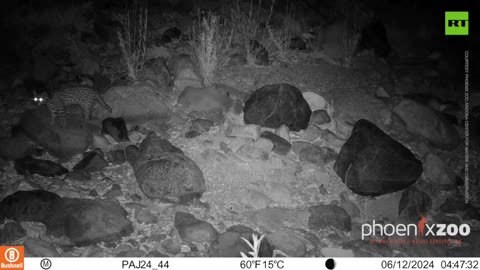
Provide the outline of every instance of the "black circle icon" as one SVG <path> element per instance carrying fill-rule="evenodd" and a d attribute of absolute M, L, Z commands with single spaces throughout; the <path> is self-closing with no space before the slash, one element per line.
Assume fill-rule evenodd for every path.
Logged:
<path fill-rule="evenodd" d="M 326 268 L 331 270 L 332 269 L 336 268 L 335 267 L 335 263 L 334 259 L 330 258 L 331 259 L 327 259 L 325 263 Z"/>
<path fill-rule="evenodd" d="M 51 260 L 50 260 L 46 258 L 44 259 L 42 259 L 40 263 L 40 267 L 44 270 L 47 270 L 51 268 L 52 264 Z"/>

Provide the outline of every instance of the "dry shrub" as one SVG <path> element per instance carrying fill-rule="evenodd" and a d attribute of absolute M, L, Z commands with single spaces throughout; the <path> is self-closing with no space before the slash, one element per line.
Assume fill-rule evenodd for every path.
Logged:
<path fill-rule="evenodd" d="M 239 43 L 242 51 L 246 58 L 249 65 L 254 65 L 255 63 L 256 57 L 262 48 L 258 48 L 253 41 L 257 41 L 260 43 L 266 39 L 267 35 L 267 31 L 266 27 L 269 23 L 273 12 L 273 7 L 276 0 L 273 0 L 269 11 L 265 12 L 262 8 L 262 0 L 258 0 L 256 4 L 251 0 L 249 6 L 245 7 L 241 5 L 240 0 L 237 0 L 235 8 L 231 10 L 231 15 L 230 19 L 234 27 L 235 41 Z"/>
<path fill-rule="evenodd" d="M 133 80 L 137 80 L 139 75 L 143 68 L 145 61 L 146 43 L 147 33 L 148 11 L 147 7 L 143 4 L 136 0 L 134 0 L 131 7 L 126 7 L 126 13 L 117 16 L 123 28 L 116 33 L 119 41 L 119 45 L 121 49 L 124 62 L 129 78 Z"/>
<path fill-rule="evenodd" d="M 204 80 L 204 85 L 212 85 L 215 71 L 218 66 L 225 64 L 227 59 L 227 53 L 230 47 L 232 39 L 232 28 L 225 19 L 223 21 L 221 17 L 210 12 L 202 13 L 198 10 L 197 20 L 192 30 L 190 42 L 195 54 L 196 60 L 197 60 L 200 72 Z"/>

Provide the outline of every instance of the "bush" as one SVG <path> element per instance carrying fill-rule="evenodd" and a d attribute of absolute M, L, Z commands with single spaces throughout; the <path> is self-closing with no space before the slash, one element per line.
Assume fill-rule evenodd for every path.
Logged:
<path fill-rule="evenodd" d="M 198 11 L 197 22 L 192 30 L 191 45 L 194 50 L 201 74 L 204 80 L 204 85 L 210 85 L 213 83 L 214 73 L 218 66 L 225 64 L 227 57 L 227 52 L 230 47 L 233 33 L 231 28 L 226 21 L 221 19 L 220 17 L 209 12 L 202 14 Z"/>
<path fill-rule="evenodd" d="M 148 9 L 138 1 L 134 0 L 132 5 L 130 8 L 126 8 L 125 14 L 119 15 L 118 18 L 123 28 L 116 33 L 119 41 L 119 45 L 121 49 L 124 62 L 127 69 L 128 76 L 133 80 L 137 80 L 139 74 L 142 70 L 145 62 L 146 42 L 147 34 Z"/>
<path fill-rule="evenodd" d="M 278 31 L 275 32 L 269 25 L 266 26 L 269 34 L 270 39 L 276 47 L 278 53 L 278 57 L 282 60 L 286 60 L 287 54 L 290 50 L 290 45 L 291 41 L 294 36 L 294 25 L 296 25 L 296 22 L 294 18 L 294 9 L 293 4 L 289 1 L 287 1 L 286 5 L 286 12 L 283 18 L 283 23 Z"/>
<path fill-rule="evenodd" d="M 273 12 L 273 7 L 276 0 L 273 0 L 268 14 L 265 14 L 262 9 L 262 0 L 259 0 L 255 5 L 252 0 L 247 8 L 240 5 L 240 0 L 238 0 L 235 8 L 231 10 L 231 20 L 232 24 L 235 28 L 234 31 L 236 35 L 234 40 L 241 45 L 242 51 L 246 58 L 249 65 L 255 65 L 256 57 L 261 50 L 261 46 L 255 46 L 255 41 L 261 42 L 266 39 L 267 35 L 266 27 L 269 23 Z M 261 18 L 267 18 L 264 20 Z"/>

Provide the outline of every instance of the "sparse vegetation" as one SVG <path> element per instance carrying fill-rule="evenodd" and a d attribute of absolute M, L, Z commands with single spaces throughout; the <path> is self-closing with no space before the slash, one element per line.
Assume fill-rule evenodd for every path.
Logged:
<path fill-rule="evenodd" d="M 196 59 L 198 61 L 200 72 L 204 80 L 204 85 L 212 85 L 214 78 L 214 73 L 218 66 L 224 64 L 227 58 L 227 52 L 231 45 L 233 30 L 231 26 L 217 15 L 210 12 L 203 14 L 198 11 L 197 21 L 192 31 L 191 44 L 194 50 Z"/>
<path fill-rule="evenodd" d="M 264 234 L 259 237 L 258 238 L 256 234 L 252 234 L 253 245 L 249 240 L 243 237 L 241 239 L 245 241 L 251 249 L 250 253 L 249 251 L 248 254 L 252 257 L 259 257 L 260 248 L 261 244 L 262 241 L 265 236 L 265 234 Z M 242 252 L 240 252 L 241 256 L 244 258 L 248 258 L 249 256 Z"/>
<path fill-rule="evenodd" d="M 126 7 L 126 13 L 118 16 L 119 20 L 122 25 L 122 30 L 117 32 L 117 36 L 119 41 L 119 45 L 121 49 L 124 62 L 129 78 L 135 81 L 138 77 L 143 68 L 145 60 L 146 44 L 147 33 L 148 11 L 147 7 L 138 1 L 134 0 L 131 7 Z"/>
<path fill-rule="evenodd" d="M 287 54 L 290 49 L 290 43 L 294 35 L 293 31 L 293 27 L 295 23 L 294 12 L 295 12 L 293 4 L 288 0 L 285 13 L 283 17 L 283 23 L 278 31 L 274 31 L 270 25 L 266 25 L 269 35 L 270 39 L 273 43 L 277 49 L 278 57 L 282 60 L 286 60 Z M 273 4 L 271 8 L 271 13 L 273 13 Z"/>
<path fill-rule="evenodd" d="M 254 65 L 255 63 L 256 57 L 261 49 L 251 41 L 257 41 L 260 43 L 267 38 L 267 30 L 266 26 L 269 24 L 273 11 L 275 0 L 273 0 L 268 14 L 264 14 L 262 10 L 262 0 L 258 0 L 256 4 L 251 0 L 248 8 L 242 7 L 239 0 L 238 0 L 235 8 L 231 10 L 231 15 L 230 19 L 235 27 L 235 36 L 234 40 L 240 44 L 242 51 L 246 58 L 249 65 Z M 265 20 L 261 19 L 265 18 Z"/>

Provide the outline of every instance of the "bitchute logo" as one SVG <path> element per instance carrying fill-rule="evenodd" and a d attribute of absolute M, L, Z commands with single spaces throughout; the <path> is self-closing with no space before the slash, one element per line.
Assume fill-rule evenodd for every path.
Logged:
<path fill-rule="evenodd" d="M 421 218 L 417 224 L 399 224 L 395 225 L 391 224 L 380 224 L 373 220 L 372 224 L 362 224 L 362 241 L 366 237 L 379 235 L 380 236 L 406 236 L 429 237 L 445 237 L 468 236 L 471 230 L 470 226 L 467 224 L 456 225 L 458 224 L 428 224 L 426 217 L 420 214 Z"/>

